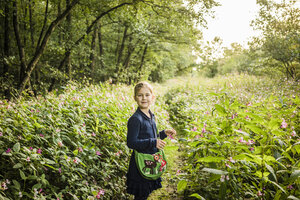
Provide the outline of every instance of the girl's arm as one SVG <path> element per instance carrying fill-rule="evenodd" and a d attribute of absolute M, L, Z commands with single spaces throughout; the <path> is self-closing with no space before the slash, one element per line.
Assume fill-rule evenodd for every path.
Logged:
<path fill-rule="evenodd" d="M 127 146 L 132 149 L 137 149 L 135 150 L 141 151 L 155 147 L 156 147 L 156 140 L 155 138 L 139 139 L 138 137 L 140 129 L 141 123 L 139 119 L 135 117 L 131 117 L 128 122 L 127 126 L 128 130 L 127 135 Z"/>

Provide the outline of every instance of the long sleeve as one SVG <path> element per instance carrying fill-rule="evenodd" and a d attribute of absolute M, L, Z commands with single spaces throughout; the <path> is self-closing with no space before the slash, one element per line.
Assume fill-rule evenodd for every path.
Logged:
<path fill-rule="evenodd" d="M 140 130 L 141 125 L 141 121 L 136 117 L 131 117 L 128 122 L 127 126 L 128 130 L 127 135 L 127 146 L 132 149 L 135 149 L 139 151 L 143 151 L 156 147 L 156 140 L 155 138 L 151 138 L 143 139 L 138 138 Z"/>
<path fill-rule="evenodd" d="M 160 139 L 162 139 L 162 140 L 166 138 L 167 136 L 165 132 L 165 130 L 163 130 L 159 132 Z"/>

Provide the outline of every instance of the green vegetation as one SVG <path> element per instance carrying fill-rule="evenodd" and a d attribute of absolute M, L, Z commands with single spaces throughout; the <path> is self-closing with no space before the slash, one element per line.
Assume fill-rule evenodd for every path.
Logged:
<path fill-rule="evenodd" d="M 193 197 L 201 199 L 299 199 L 300 180 L 299 176 L 300 165 L 299 161 L 300 153 L 300 139 L 297 134 L 300 130 L 300 110 L 299 83 L 280 83 L 273 80 L 244 76 L 230 76 L 208 80 L 194 80 L 192 84 L 173 89 L 166 95 L 171 124 L 180 132 L 182 137 L 179 141 L 183 144 L 184 158 L 186 165 L 182 170 L 178 184 L 179 194 L 186 198 Z"/>

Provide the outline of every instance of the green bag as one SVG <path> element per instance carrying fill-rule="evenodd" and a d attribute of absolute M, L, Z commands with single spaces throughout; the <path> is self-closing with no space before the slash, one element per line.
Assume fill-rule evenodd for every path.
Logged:
<path fill-rule="evenodd" d="M 167 168 L 167 163 L 165 155 L 163 150 L 158 150 L 160 151 L 154 154 L 149 154 L 139 153 L 138 151 L 134 150 L 135 155 L 135 159 L 137 167 L 140 173 L 145 179 L 154 180 L 158 179 L 166 170 Z"/>

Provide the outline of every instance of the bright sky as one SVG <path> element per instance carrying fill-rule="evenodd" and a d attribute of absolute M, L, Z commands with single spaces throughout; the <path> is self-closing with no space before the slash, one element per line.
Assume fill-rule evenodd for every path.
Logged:
<path fill-rule="evenodd" d="M 258 33 L 255 33 L 250 25 L 251 20 L 255 19 L 255 17 L 258 11 L 258 7 L 256 4 L 256 0 L 218 0 L 222 5 L 215 8 L 215 19 L 208 20 L 208 29 L 203 30 L 203 36 L 205 41 L 211 41 L 216 36 L 220 37 L 223 41 L 223 46 L 230 47 L 230 43 L 236 42 L 246 47 L 249 37 L 253 36 Z"/>

